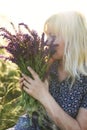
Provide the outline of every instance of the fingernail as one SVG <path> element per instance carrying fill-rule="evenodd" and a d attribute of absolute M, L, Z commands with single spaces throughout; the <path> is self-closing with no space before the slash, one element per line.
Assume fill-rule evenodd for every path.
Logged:
<path fill-rule="evenodd" d="M 24 76 L 26 75 L 22 73 L 22 76 Z"/>
<path fill-rule="evenodd" d="M 30 69 L 29 65 L 27 68 Z"/>

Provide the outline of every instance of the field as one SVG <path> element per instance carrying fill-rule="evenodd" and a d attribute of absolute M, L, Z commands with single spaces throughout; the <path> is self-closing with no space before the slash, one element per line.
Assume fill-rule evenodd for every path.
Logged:
<path fill-rule="evenodd" d="M 19 88 L 19 77 L 20 79 L 19 71 L 17 67 L 17 66 L 12 63 L 8 61 L 5 62 L 5 61 L 0 60 L 0 130 L 5 130 L 10 127 L 15 125 L 20 115 L 24 113 L 24 110 L 22 108 L 21 103 L 20 105 L 21 92 Z"/>

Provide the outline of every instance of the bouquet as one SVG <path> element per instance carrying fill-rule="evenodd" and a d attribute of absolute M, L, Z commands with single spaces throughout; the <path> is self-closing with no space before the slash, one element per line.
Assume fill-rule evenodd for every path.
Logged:
<path fill-rule="evenodd" d="M 19 23 L 18 26 L 18 31 L 15 27 L 13 23 L 11 23 L 12 26 L 15 32 L 15 34 L 10 33 L 5 27 L 0 28 L 1 35 L 0 36 L 7 39 L 8 44 L 5 46 L 0 46 L 0 49 L 4 49 L 10 54 L 9 57 L 4 56 L 0 56 L 0 58 L 4 58 L 5 60 L 9 60 L 16 64 L 19 68 L 20 69 L 20 73 L 26 73 L 24 74 L 28 75 L 33 78 L 31 74 L 28 72 L 27 67 L 28 66 L 29 66 L 38 74 L 42 81 L 43 80 L 44 80 L 48 73 L 49 67 L 51 63 L 51 59 L 49 53 L 51 49 L 52 45 L 49 48 L 46 43 L 48 43 L 43 39 L 45 39 L 44 36 L 45 36 L 43 32 L 41 36 L 41 38 L 35 30 L 30 30 L 28 26 L 29 25 L 27 25 L 23 23 Z M 35 111 L 39 113 L 40 113 L 40 116 L 44 115 L 44 110 L 42 105 L 35 99 L 23 91 L 22 93 L 22 97 L 21 102 L 23 105 L 26 111 L 29 112 L 30 116 Z M 27 31 L 27 33 L 23 33 L 23 31 L 21 31 L 21 26 L 23 26 Z M 42 112 L 43 114 L 41 114 Z"/>

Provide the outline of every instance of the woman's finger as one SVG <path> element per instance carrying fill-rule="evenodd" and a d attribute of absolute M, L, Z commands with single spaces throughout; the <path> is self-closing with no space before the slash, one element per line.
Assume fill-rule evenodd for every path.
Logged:
<path fill-rule="evenodd" d="M 24 78 L 22 78 L 24 77 L 20 78 L 19 82 L 21 82 L 19 83 L 23 82 Z"/>
<path fill-rule="evenodd" d="M 31 84 L 30 86 L 28 82 L 24 80 L 23 83 L 24 86 L 29 89 L 31 86 Z"/>
<path fill-rule="evenodd" d="M 23 87 L 23 82 L 20 82 L 20 88 L 22 91 Z"/>
<path fill-rule="evenodd" d="M 28 65 L 28 69 L 32 75 L 34 79 L 38 78 L 38 74 L 30 67 Z"/>
<path fill-rule="evenodd" d="M 28 87 L 24 85 L 23 88 L 23 90 L 27 93 L 32 96 L 32 88 L 31 90 L 29 84 Z"/>
<path fill-rule="evenodd" d="M 29 83 L 32 83 L 33 81 L 33 79 L 32 79 L 28 76 L 22 73 L 23 78 Z"/>
<path fill-rule="evenodd" d="M 27 87 L 23 86 L 23 90 L 27 93 L 29 93 L 29 91 L 30 91 Z"/>

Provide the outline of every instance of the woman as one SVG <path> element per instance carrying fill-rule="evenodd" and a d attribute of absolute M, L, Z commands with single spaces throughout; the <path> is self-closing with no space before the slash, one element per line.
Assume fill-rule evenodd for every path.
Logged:
<path fill-rule="evenodd" d="M 42 82 L 39 77 L 38 74 L 36 74 L 32 68 L 28 67 L 28 71 L 30 71 L 34 79 L 32 79 L 29 77 L 23 74 L 23 78 L 21 80 L 21 88 L 27 93 L 36 99 L 43 105 L 47 112 L 49 116 L 59 129 L 64 130 L 87 130 L 87 33 L 86 22 L 84 18 L 80 13 L 76 12 L 63 12 L 65 13 L 61 13 L 53 15 L 45 22 L 44 29 L 45 34 L 46 32 L 48 44 L 49 46 L 51 42 L 54 38 L 53 44 L 55 45 L 55 52 L 52 56 L 52 57 L 54 61 L 51 67 L 50 72 L 50 80 L 49 84 L 48 81 Z"/>

